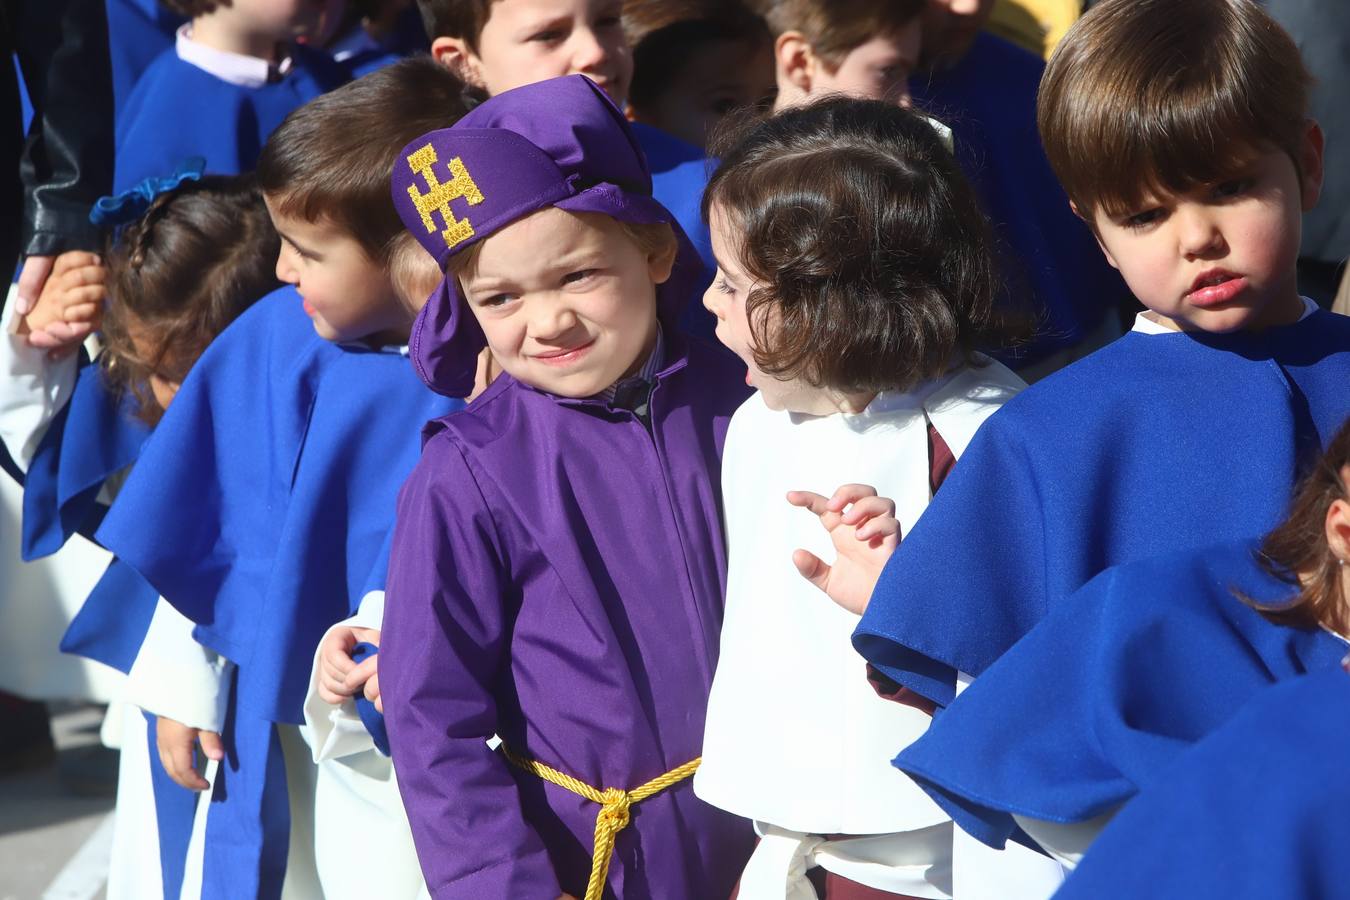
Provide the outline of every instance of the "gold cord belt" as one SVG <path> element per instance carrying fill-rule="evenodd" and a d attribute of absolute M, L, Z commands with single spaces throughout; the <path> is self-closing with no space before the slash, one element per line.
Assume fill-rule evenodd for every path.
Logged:
<path fill-rule="evenodd" d="M 630 807 L 692 776 L 701 762 L 701 756 L 630 791 L 615 788 L 597 789 L 538 761 L 517 755 L 502 744 L 503 755 L 515 766 L 546 781 L 570 791 L 600 806 L 595 828 L 592 869 L 583 900 L 601 900 L 617 835 L 630 823 Z"/>

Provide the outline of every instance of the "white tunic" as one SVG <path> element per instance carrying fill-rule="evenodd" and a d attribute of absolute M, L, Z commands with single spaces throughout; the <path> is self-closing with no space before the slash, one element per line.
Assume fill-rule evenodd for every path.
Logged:
<path fill-rule="evenodd" d="M 764 838 L 740 885 L 744 900 L 794 895 L 780 873 L 785 864 L 797 875 L 812 863 L 877 889 L 928 897 L 950 897 L 950 821 L 923 791 L 889 764 L 894 755 L 924 732 L 931 720 L 924 712 L 878 697 L 866 678 L 866 663 L 850 644 L 859 617 L 841 609 L 797 573 L 791 551 L 802 547 L 827 560 L 834 556 L 829 538 L 814 515 L 787 505 L 784 494 L 797 488 L 829 495 L 843 483 L 867 483 L 895 501 L 903 535 L 911 529 L 930 500 L 929 422 L 958 457 L 982 422 L 1023 386 L 1020 380 L 997 362 L 979 368 L 964 368 L 906 394 L 882 393 L 861 414 L 812 417 L 770 410 L 756 394 L 737 411 L 730 424 L 723 457 L 723 486 L 729 558 L 727 600 L 720 659 L 709 702 L 702 765 L 693 782 L 697 795 L 716 806 L 755 820 Z M 824 842 L 808 836 L 836 833 L 889 836 L 883 840 Z"/>

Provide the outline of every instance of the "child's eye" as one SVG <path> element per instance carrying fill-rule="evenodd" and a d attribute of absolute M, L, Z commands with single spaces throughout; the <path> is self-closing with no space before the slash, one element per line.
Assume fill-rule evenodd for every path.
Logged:
<path fill-rule="evenodd" d="M 527 41 L 542 43 L 555 43 L 564 39 L 565 35 L 563 30 L 554 28 L 541 31 L 531 36 Z"/>
<path fill-rule="evenodd" d="M 505 305 L 511 301 L 513 295 L 501 293 L 485 297 L 477 301 L 480 307 L 489 308 L 499 308 Z"/>
<path fill-rule="evenodd" d="M 574 284 L 586 281 L 593 277 L 596 273 L 596 269 L 587 269 L 569 273 L 562 279 L 564 285 Z"/>
<path fill-rule="evenodd" d="M 597 28 L 606 29 L 620 27 L 622 21 L 620 15 L 607 15 L 598 19 L 595 24 Z"/>
<path fill-rule="evenodd" d="M 1225 199 L 1238 196 L 1247 192 L 1252 187 L 1252 179 L 1243 179 L 1223 182 L 1215 186 L 1213 190 L 1213 196 L 1217 199 Z"/>
<path fill-rule="evenodd" d="M 717 291 L 729 295 L 736 293 L 734 290 L 729 284 L 724 277 L 719 276 L 716 280 L 714 285 Z"/>
<path fill-rule="evenodd" d="M 1132 229 L 1142 229 L 1161 220 L 1164 212 L 1160 209 L 1151 209 L 1129 216 L 1123 220 L 1124 227 Z"/>

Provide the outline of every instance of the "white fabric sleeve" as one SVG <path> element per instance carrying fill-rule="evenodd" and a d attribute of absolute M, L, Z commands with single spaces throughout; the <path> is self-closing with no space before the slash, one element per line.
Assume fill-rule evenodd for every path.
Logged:
<path fill-rule="evenodd" d="M 40 443 L 53 419 L 69 400 L 74 390 L 79 363 L 74 352 L 54 362 L 46 350 L 30 346 L 26 338 L 15 333 L 16 286 L 11 285 L 0 321 L 0 439 L 19 468 L 26 472 Z"/>
<path fill-rule="evenodd" d="M 350 698 L 335 706 L 324 701 L 318 694 L 320 658 L 320 649 L 334 631 L 344 628 L 380 629 L 383 616 L 385 597 L 384 591 L 371 591 L 362 598 L 355 615 L 332 626 L 324 635 L 315 651 L 309 690 L 304 703 L 304 713 L 308 739 L 316 763 L 341 758 L 368 751 L 377 752 L 373 740 L 358 715 L 354 699 Z"/>
<path fill-rule="evenodd" d="M 1014 820 L 1043 850 L 1069 870 L 1075 868 L 1092 843 L 1106 826 L 1118 810 L 1114 809 L 1092 819 L 1073 823 L 1055 823 L 1014 815 Z"/>
<path fill-rule="evenodd" d="M 158 601 L 145 639 L 128 675 L 126 694 L 128 701 L 157 716 L 165 717 L 195 728 L 219 733 L 223 726 L 230 681 L 230 662 L 197 642 L 192 635 L 193 623 L 161 597 Z"/>

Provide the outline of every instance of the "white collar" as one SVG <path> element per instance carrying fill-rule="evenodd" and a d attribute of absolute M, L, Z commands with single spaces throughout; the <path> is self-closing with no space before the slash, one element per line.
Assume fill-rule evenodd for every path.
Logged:
<path fill-rule="evenodd" d="M 259 88 L 288 74 L 293 64 L 292 58 L 289 54 L 276 65 L 257 57 L 211 48 L 195 41 L 191 36 L 191 23 L 186 23 L 176 31 L 175 51 L 180 59 L 228 83 L 251 89 Z"/>
<path fill-rule="evenodd" d="M 1162 325 L 1153 318 L 1155 314 L 1150 311 L 1146 310 L 1137 315 L 1131 331 L 1149 335 L 1172 334 L 1177 332 Z M 1302 321 L 1319 309 L 1318 304 L 1306 297 L 1300 297 L 1304 305 L 1304 310 L 1298 321 Z"/>

